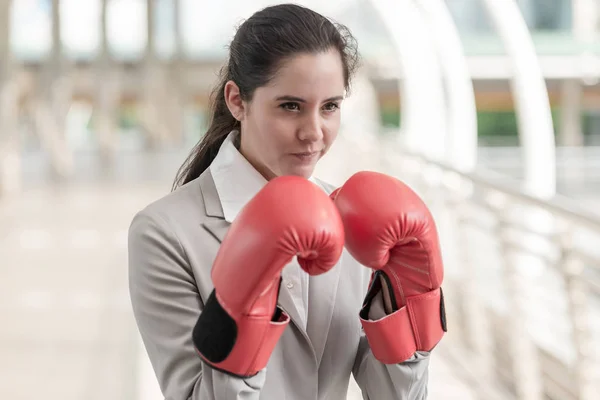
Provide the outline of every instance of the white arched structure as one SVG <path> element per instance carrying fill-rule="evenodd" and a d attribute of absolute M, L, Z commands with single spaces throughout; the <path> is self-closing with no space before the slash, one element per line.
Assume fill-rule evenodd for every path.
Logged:
<path fill-rule="evenodd" d="M 549 198 L 555 195 L 556 189 L 556 176 L 555 143 L 550 106 L 547 91 L 532 39 L 525 22 L 516 2 L 512 0 L 503 1 L 491 0 L 482 0 L 503 43 L 512 65 L 512 91 L 515 102 L 518 121 L 519 134 L 524 156 L 525 188 L 533 195 L 543 198 Z"/>
<path fill-rule="evenodd" d="M 389 30 L 398 51 L 403 71 L 402 91 L 402 128 L 408 148 L 429 157 L 446 161 L 462 170 L 474 168 L 476 159 L 476 126 L 475 105 L 472 85 L 458 36 L 444 3 L 440 0 L 421 2 L 385 0 L 371 1 Z M 542 198 L 552 197 L 556 191 L 556 180 L 555 143 L 548 95 L 531 36 L 518 6 L 514 0 L 500 2 L 493 0 L 482 0 L 502 40 L 513 66 L 513 91 L 518 119 L 519 133 L 524 153 L 525 169 L 525 189 L 530 193 Z M 445 79 L 446 93 L 442 82 L 442 75 Z"/>
<path fill-rule="evenodd" d="M 446 156 L 447 162 L 457 169 L 467 172 L 475 168 L 477 161 L 477 153 L 478 139 L 476 106 L 473 85 L 460 37 L 448 8 L 443 0 L 414 1 L 419 7 L 430 31 L 437 53 L 446 91 L 448 135 L 446 143 Z"/>
<path fill-rule="evenodd" d="M 447 124 L 445 99 L 439 62 L 429 34 L 427 25 L 415 4 L 411 1 L 383 0 L 371 0 L 371 4 L 378 12 L 389 32 L 398 51 L 403 73 L 401 90 L 402 96 L 402 129 L 405 139 L 405 143 L 410 150 L 441 161 L 445 158 Z"/>

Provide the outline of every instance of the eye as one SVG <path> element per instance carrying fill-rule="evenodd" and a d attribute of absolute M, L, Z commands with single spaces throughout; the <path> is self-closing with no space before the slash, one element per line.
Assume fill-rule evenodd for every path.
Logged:
<path fill-rule="evenodd" d="M 300 108 L 299 104 L 294 102 L 288 102 L 280 105 L 281 108 L 288 111 L 298 111 Z"/>
<path fill-rule="evenodd" d="M 328 103 L 324 106 L 324 110 L 328 112 L 333 112 L 340 108 L 339 104 L 338 103 L 330 102 L 332 103 Z"/>

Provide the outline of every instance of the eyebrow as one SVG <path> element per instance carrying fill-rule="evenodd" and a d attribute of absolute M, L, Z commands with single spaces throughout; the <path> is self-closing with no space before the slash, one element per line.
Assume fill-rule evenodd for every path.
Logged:
<path fill-rule="evenodd" d="M 303 103 L 306 103 L 306 100 L 303 99 L 295 96 L 283 95 L 285 96 L 280 96 L 276 98 L 276 101 L 291 101 Z M 325 100 L 324 102 L 328 102 L 335 101 L 343 100 L 343 96 L 335 96 Z"/>

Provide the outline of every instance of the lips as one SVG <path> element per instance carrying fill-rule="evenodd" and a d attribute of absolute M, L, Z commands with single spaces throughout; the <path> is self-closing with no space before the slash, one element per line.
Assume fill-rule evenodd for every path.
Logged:
<path fill-rule="evenodd" d="M 312 152 L 306 152 L 292 153 L 292 157 L 293 156 L 302 161 L 307 162 L 311 161 L 321 153 L 318 151 L 314 151 Z"/>

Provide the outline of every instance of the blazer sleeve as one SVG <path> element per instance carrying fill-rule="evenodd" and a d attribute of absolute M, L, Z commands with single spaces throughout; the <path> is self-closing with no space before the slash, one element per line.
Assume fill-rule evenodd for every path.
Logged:
<path fill-rule="evenodd" d="M 353 369 L 353 375 L 362 392 L 363 399 L 368 400 L 426 400 L 428 393 L 428 381 L 430 352 L 417 352 L 409 359 L 402 363 L 391 365 L 383 364 L 374 357 L 370 349 L 368 341 L 363 331 L 360 339 L 359 346 Z M 369 314 L 369 319 L 376 320 L 386 315 L 383 306 L 383 301 L 380 294 L 373 299 L 372 309 Z"/>
<path fill-rule="evenodd" d="M 166 400 L 215 400 L 219 399 L 248 400 L 258 399 L 265 380 L 266 371 L 262 370 L 256 375 L 248 379 L 237 378 L 212 369 L 200 359 L 195 350 L 192 341 L 192 331 L 203 308 L 203 304 L 190 266 L 185 253 L 174 231 L 161 215 L 144 210 L 137 214 L 130 225 L 128 238 L 129 276 L 129 288 L 134 315 L 141 337 L 159 383 L 162 393 Z"/>

